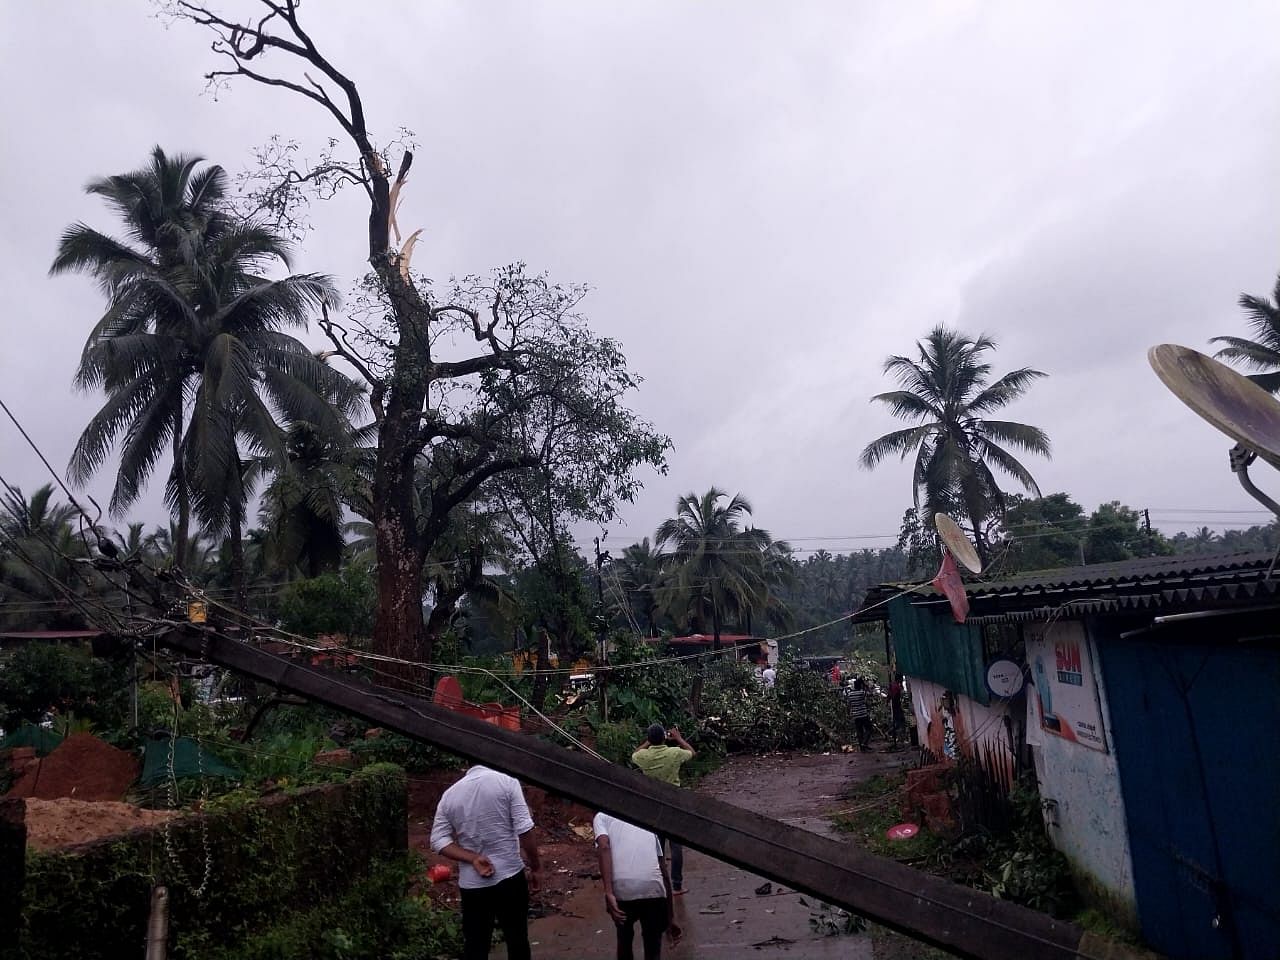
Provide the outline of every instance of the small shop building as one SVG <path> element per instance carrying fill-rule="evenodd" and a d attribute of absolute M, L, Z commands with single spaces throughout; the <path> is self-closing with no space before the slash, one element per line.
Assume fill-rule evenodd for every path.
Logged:
<path fill-rule="evenodd" d="M 908 683 L 921 744 L 941 761 L 979 754 L 1006 757 L 1008 770 L 1034 769 L 1049 835 L 1091 890 L 1140 928 L 1147 943 L 1174 960 L 1274 959 L 1280 940 L 1280 687 L 1280 571 L 1274 571 L 1272 553 L 1154 558 L 1041 572 L 965 585 L 971 607 L 964 623 L 956 623 L 949 600 L 930 586 L 904 593 L 909 584 L 885 584 L 866 596 L 864 620 L 885 620 L 892 654 Z"/>

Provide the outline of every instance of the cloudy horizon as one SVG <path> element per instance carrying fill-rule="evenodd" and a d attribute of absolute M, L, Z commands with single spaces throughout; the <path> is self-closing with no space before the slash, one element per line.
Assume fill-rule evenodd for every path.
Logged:
<path fill-rule="evenodd" d="M 898 424 L 868 398 L 891 387 L 880 367 L 939 323 L 996 338 L 995 373 L 1027 365 L 1049 374 L 1007 413 L 1050 434 L 1053 459 L 1025 458 L 1045 494 L 1063 489 L 1088 510 L 1110 499 L 1147 509 L 1164 531 L 1266 522 L 1267 514 L 1240 490 L 1226 464 L 1230 443 L 1166 393 L 1145 362 L 1149 345 L 1174 341 L 1206 351 L 1212 335 L 1246 335 L 1238 294 L 1270 294 L 1280 268 L 1280 96 L 1279 7 L 1169 3 L 1154 17 L 1142 5 L 978 3 L 730 3 L 307 5 L 316 42 L 360 85 L 373 127 L 385 141 L 407 126 L 420 145 L 399 223 L 425 231 L 413 262 L 437 280 L 522 260 L 560 282 L 592 286 L 584 308 L 596 332 L 622 340 L 631 368 L 646 379 L 630 405 L 674 441 L 668 476 L 647 475 L 643 492 L 608 529 L 613 549 L 651 534 L 681 494 L 717 485 L 752 501 L 756 523 L 803 550 L 890 546 L 910 500 L 910 462 L 859 469 L 861 447 Z M 101 397 L 75 394 L 70 383 L 83 340 L 104 306 L 90 279 L 46 276 L 60 232 L 77 220 L 114 232 L 111 212 L 82 190 L 88 179 L 140 167 L 152 146 L 201 155 L 238 173 L 273 133 L 296 140 L 313 156 L 336 131 L 316 105 L 245 83 L 209 97 L 200 74 L 215 63 L 199 28 L 164 24 L 145 0 L 105 3 L 0 5 L 0 74 L 8 91 L 0 180 L 6 214 L 0 277 L 9 296 L 0 394 L 60 470 Z M 294 267 L 333 274 L 345 289 L 364 272 L 362 198 L 352 194 L 320 206 Z M 29 493 L 51 479 L 8 422 L 0 421 L 0 474 Z M 132 518 L 160 522 L 164 465 Z M 105 504 L 112 480 L 107 471 L 86 488 Z M 1264 491 L 1280 487 L 1257 469 Z"/>

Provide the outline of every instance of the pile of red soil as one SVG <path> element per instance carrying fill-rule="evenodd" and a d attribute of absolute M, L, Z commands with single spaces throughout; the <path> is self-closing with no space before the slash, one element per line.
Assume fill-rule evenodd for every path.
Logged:
<path fill-rule="evenodd" d="M 89 733 L 78 733 L 69 737 L 47 756 L 24 769 L 7 795 L 11 797 L 54 799 L 63 797 L 89 801 L 121 801 L 140 772 L 140 761 L 130 753 L 113 747 Z"/>
<path fill-rule="evenodd" d="M 176 811 L 143 809 L 129 804 L 103 801 L 90 802 L 63 798 L 55 800 L 28 799 L 25 803 L 25 817 L 28 845 L 39 850 L 46 850 L 120 834 L 168 820 L 179 815 Z"/>

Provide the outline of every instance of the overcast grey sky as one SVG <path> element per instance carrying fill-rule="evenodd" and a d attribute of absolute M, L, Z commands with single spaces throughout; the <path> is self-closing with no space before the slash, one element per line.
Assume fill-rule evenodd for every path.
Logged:
<path fill-rule="evenodd" d="M 414 264 L 438 279 L 521 259 L 561 280 L 593 285 L 586 308 L 597 330 L 623 340 L 631 365 L 647 379 L 633 405 L 675 441 L 669 477 L 655 477 L 609 532 L 613 547 L 649 534 L 681 493 L 715 484 L 751 498 L 759 524 L 807 549 L 885 545 L 890 539 L 806 539 L 894 534 L 909 499 L 909 464 L 858 469 L 860 447 L 895 424 L 867 398 L 886 387 L 879 365 L 940 322 L 998 338 L 997 370 L 1030 364 L 1051 374 L 1009 413 L 1050 433 L 1054 460 L 1029 462 L 1045 493 L 1065 489 L 1088 508 L 1110 498 L 1149 508 L 1163 528 L 1231 518 L 1205 511 L 1256 510 L 1226 469 L 1229 443 L 1164 392 L 1144 361 L 1147 346 L 1167 340 L 1202 348 L 1210 335 L 1243 332 L 1236 295 L 1269 292 L 1280 269 L 1280 6 L 1273 3 L 955 2 L 420 2 L 309 0 L 305 12 L 318 43 L 361 87 L 373 129 L 388 136 L 404 125 L 422 142 L 399 222 L 426 228 Z M 74 394 L 70 380 L 84 337 L 103 305 L 90 280 L 45 276 L 60 230 L 77 219 L 110 229 L 109 212 L 81 191 L 87 179 L 140 166 L 152 144 L 200 154 L 237 172 L 273 132 L 317 149 L 335 130 L 318 106 L 247 84 L 214 99 L 202 94 L 209 39 L 196 27 L 160 24 L 146 0 L 0 4 L 0 78 L 5 136 L 0 139 L 0 287 L 4 292 L 0 392 L 60 469 L 100 398 Z M 354 194 L 326 206 L 296 265 L 353 279 L 363 271 L 362 199 Z M 30 491 L 48 478 L 8 423 L 0 423 L 0 473 Z M 158 481 L 136 516 L 160 519 Z M 89 488 L 106 502 L 108 476 Z"/>

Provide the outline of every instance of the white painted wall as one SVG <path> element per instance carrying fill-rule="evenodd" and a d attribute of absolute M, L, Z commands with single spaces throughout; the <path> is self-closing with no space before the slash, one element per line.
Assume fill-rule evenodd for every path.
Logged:
<path fill-rule="evenodd" d="M 931 681 L 908 677 L 907 681 L 921 742 L 941 757 L 942 731 L 949 721 L 954 729 L 962 751 L 969 752 L 974 746 L 983 745 L 1009 752 L 1004 719 L 1008 712 L 1007 702 L 993 698 L 990 706 L 985 706 L 962 694 L 955 694 L 955 716 L 948 718 L 944 716 L 943 701 L 947 688 Z"/>
<path fill-rule="evenodd" d="M 1038 701 L 1032 689 L 1026 699 L 1028 743 L 1032 745 L 1042 800 L 1054 802 L 1045 812 L 1046 824 L 1055 846 L 1080 870 L 1088 874 L 1136 917 L 1132 864 L 1106 690 L 1100 670 L 1099 657 L 1093 638 L 1086 635 L 1083 623 L 1076 621 L 1059 621 L 1049 625 L 1035 625 L 1056 640 L 1059 631 L 1077 631 L 1079 640 L 1088 645 L 1089 657 L 1099 697 L 1107 744 L 1105 753 L 1041 730 Z"/>

